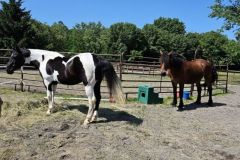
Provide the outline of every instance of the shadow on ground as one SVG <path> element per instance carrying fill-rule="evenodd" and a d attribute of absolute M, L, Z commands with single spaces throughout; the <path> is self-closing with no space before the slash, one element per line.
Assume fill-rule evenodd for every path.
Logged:
<path fill-rule="evenodd" d="M 107 108 L 100 108 L 99 111 L 99 117 L 103 117 L 107 120 L 99 120 L 96 122 L 94 123 L 105 123 L 115 121 L 125 121 L 129 123 L 134 125 L 138 125 L 142 124 L 143 120 L 140 118 L 135 117 L 135 116 L 128 113 L 124 111 L 117 111 Z M 88 106 L 84 105 L 70 105 L 66 107 L 71 110 L 72 110 L 76 109 L 81 112 L 85 114 L 87 114 L 88 110 Z"/>
<path fill-rule="evenodd" d="M 206 103 L 204 103 L 198 104 L 192 103 L 184 106 L 184 110 L 188 111 L 191 110 L 195 110 L 199 108 L 204 108 L 219 107 L 227 105 L 224 103 L 212 103 L 214 104 L 210 106 Z"/>

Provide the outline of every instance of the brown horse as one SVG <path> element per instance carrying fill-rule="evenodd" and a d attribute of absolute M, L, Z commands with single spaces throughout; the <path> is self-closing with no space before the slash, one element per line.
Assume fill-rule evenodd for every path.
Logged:
<path fill-rule="evenodd" d="M 178 107 L 178 111 L 182 111 L 183 109 L 183 102 L 182 98 L 183 96 L 184 84 L 191 84 L 196 83 L 198 95 L 197 97 L 196 104 L 200 104 L 201 102 L 201 86 L 200 82 L 203 77 L 204 77 L 205 81 L 205 85 L 208 87 L 208 91 L 209 95 L 208 105 L 212 105 L 213 101 L 212 100 L 212 83 L 217 80 L 217 73 L 215 68 L 212 64 L 207 61 L 202 59 L 198 59 L 190 61 L 188 61 L 182 56 L 176 53 L 172 52 L 168 53 L 164 53 L 160 51 L 161 54 L 160 59 L 160 71 L 162 76 L 167 76 L 168 74 L 171 79 L 173 90 L 173 94 L 174 98 L 173 99 L 172 105 L 176 106 L 177 102 L 177 84 L 179 84 L 180 92 L 179 91 L 180 102 Z"/>

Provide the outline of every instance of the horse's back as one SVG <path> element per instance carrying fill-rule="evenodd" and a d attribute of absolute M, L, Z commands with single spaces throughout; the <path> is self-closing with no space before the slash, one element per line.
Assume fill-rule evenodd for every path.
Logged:
<path fill-rule="evenodd" d="M 95 65 L 92 53 L 80 53 L 76 55 L 70 59 L 69 60 L 68 62 L 72 61 L 75 58 L 79 58 L 83 68 L 84 68 L 87 80 L 89 81 L 87 82 L 93 81 L 91 80 L 95 79 Z M 79 67 L 81 67 L 80 65 Z"/>
<path fill-rule="evenodd" d="M 47 59 L 52 59 L 58 57 L 65 57 L 63 55 L 58 52 L 45 50 L 37 49 L 29 49 L 31 53 L 38 55 L 42 55 L 46 56 Z"/>
<path fill-rule="evenodd" d="M 188 64 L 186 66 L 193 69 L 194 70 L 201 72 L 205 72 L 205 70 L 211 67 L 211 65 L 207 60 L 201 59 L 198 59 L 194 60 L 185 62 Z"/>
<path fill-rule="evenodd" d="M 72 60 L 77 57 L 79 57 L 80 60 L 83 66 L 86 70 L 90 69 L 91 70 L 95 68 L 95 66 L 93 58 L 92 53 L 80 53 L 76 55 L 70 59 L 69 60 L 68 62 Z"/>
<path fill-rule="evenodd" d="M 203 59 L 195 59 L 197 60 L 187 61 L 185 62 L 183 66 L 184 72 L 184 79 L 185 83 L 191 83 L 199 81 L 204 77 L 206 78 L 211 72 L 211 64 L 207 61 Z"/>

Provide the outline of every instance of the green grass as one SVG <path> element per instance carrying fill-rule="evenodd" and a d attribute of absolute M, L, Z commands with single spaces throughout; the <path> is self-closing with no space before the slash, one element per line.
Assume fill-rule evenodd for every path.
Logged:
<path fill-rule="evenodd" d="M 6 128 L 9 126 L 13 128 L 17 127 L 18 128 L 29 128 L 36 124 L 61 120 L 78 119 L 82 124 L 86 116 L 86 112 L 80 112 L 77 108 L 82 106 L 88 109 L 88 101 L 78 100 L 65 100 L 67 99 L 60 100 L 56 99 L 55 102 L 54 113 L 49 116 L 45 114 L 48 108 L 48 102 L 44 97 L 47 95 L 43 93 L 37 93 L 14 91 L 8 88 L 1 88 L 0 94 L 4 102 L 2 108 L 2 115 L 0 123 L 0 127 Z M 122 106 L 115 103 L 111 103 L 103 101 L 101 103 L 100 109 L 102 109 L 109 112 L 103 114 L 110 114 L 107 116 L 111 117 L 113 113 L 114 114 L 121 114 L 117 116 L 120 116 L 122 114 L 129 114 L 139 118 L 143 117 L 144 106 L 136 103 L 136 99 L 133 99 L 126 104 L 127 105 Z M 61 106 L 65 106 L 63 105 L 77 106 L 76 109 L 65 109 Z M 72 97 L 69 95 L 61 94 L 61 96 L 67 98 Z"/>
<path fill-rule="evenodd" d="M 240 73 L 233 73 L 229 72 L 228 75 L 228 83 L 233 85 L 237 85 L 240 84 Z M 221 80 L 226 80 L 226 74 L 227 76 L 226 72 L 218 72 L 218 76 L 219 74 L 218 79 Z"/>
<path fill-rule="evenodd" d="M 239 85 L 240 83 L 240 73 L 229 73 L 229 84 Z"/>

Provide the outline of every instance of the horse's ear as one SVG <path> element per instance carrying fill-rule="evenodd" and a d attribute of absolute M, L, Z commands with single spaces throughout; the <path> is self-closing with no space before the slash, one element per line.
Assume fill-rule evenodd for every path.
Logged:
<path fill-rule="evenodd" d="M 163 55 L 163 53 L 161 49 L 160 51 L 160 55 Z"/>
<path fill-rule="evenodd" d="M 16 51 L 19 53 L 22 53 L 20 47 L 19 46 L 15 46 L 14 49 Z"/>
<path fill-rule="evenodd" d="M 173 54 L 173 51 L 172 51 L 168 53 L 169 56 Z"/>

